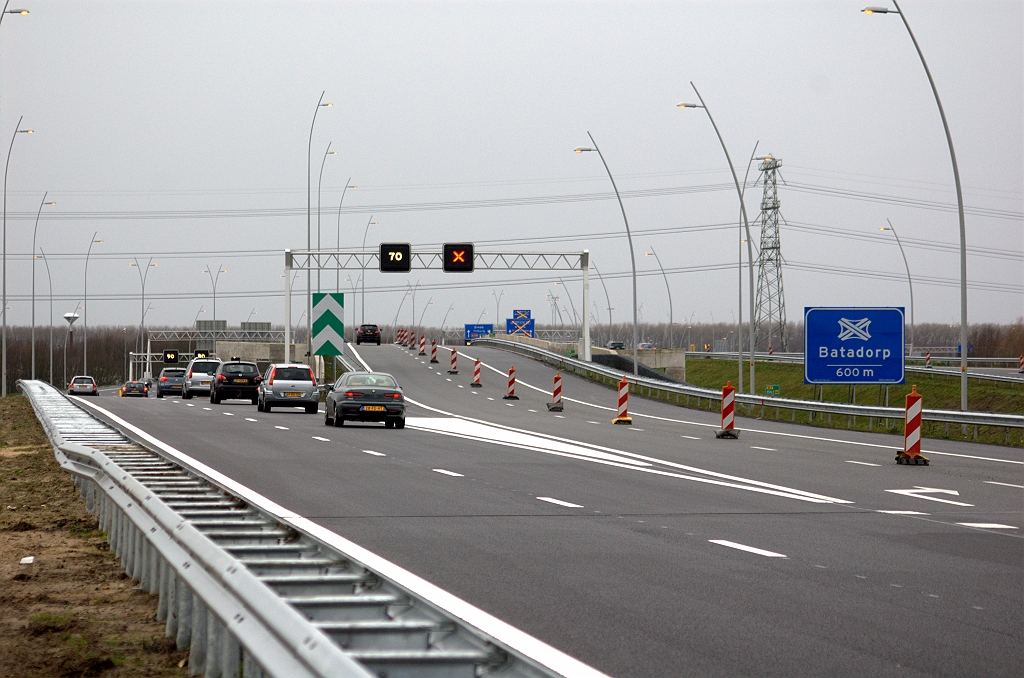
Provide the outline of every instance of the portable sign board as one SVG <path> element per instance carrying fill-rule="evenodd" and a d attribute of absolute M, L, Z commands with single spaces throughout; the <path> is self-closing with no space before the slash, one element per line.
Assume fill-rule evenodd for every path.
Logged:
<path fill-rule="evenodd" d="M 849 384 L 904 384 L 905 374 L 904 339 L 905 320 L 903 307 L 859 307 L 846 308 L 824 307 L 805 307 L 805 344 L 804 349 L 805 383 L 812 384 L 840 383 Z"/>

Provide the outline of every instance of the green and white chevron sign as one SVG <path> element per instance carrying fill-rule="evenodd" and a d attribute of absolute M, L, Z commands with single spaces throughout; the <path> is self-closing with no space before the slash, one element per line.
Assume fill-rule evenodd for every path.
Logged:
<path fill-rule="evenodd" d="M 313 293 L 313 306 L 312 343 L 314 355 L 333 356 L 342 355 L 344 331 L 344 293 Z"/>

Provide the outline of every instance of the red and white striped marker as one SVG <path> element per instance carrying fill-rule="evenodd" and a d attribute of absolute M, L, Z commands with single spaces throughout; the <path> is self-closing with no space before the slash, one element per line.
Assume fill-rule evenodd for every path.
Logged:
<path fill-rule="evenodd" d="M 716 438 L 727 438 L 734 439 L 738 438 L 738 432 L 734 429 L 735 411 L 735 387 L 732 387 L 730 380 L 722 389 L 721 414 L 721 429 L 715 432 Z"/>
<path fill-rule="evenodd" d="M 926 351 L 925 362 L 925 366 L 926 368 L 930 368 L 932 367 L 931 362 L 931 356 L 930 351 Z"/>
<path fill-rule="evenodd" d="M 896 455 L 897 464 L 915 465 L 920 464 L 928 465 L 929 460 L 921 454 L 921 434 L 923 403 L 922 395 L 917 393 L 916 385 L 912 385 L 912 392 L 906 395 L 905 428 L 905 438 L 904 451 Z"/>
<path fill-rule="evenodd" d="M 1019 371 L 1020 373 L 1024 373 L 1024 355 L 1021 355 L 1019 359 Z"/>
<path fill-rule="evenodd" d="M 515 382 L 516 384 L 515 370 L 514 366 L 510 366 L 508 373 L 507 393 L 502 399 L 509 400 L 518 400 L 519 398 L 515 394 Z"/>
<path fill-rule="evenodd" d="M 770 356 L 774 354 L 774 351 L 773 346 L 770 345 L 769 347 L 768 354 Z"/>
<path fill-rule="evenodd" d="M 411 350 L 416 350 L 416 334 L 414 330 L 410 330 L 410 338 L 408 344 L 408 348 Z"/>
<path fill-rule="evenodd" d="M 470 385 L 472 387 L 479 388 L 483 386 L 480 380 L 481 376 L 481 361 L 475 359 L 474 361 L 473 380 Z"/>
<path fill-rule="evenodd" d="M 552 402 L 547 404 L 548 411 L 559 412 L 564 411 L 564 407 L 561 394 L 562 388 L 562 379 L 560 373 L 556 371 L 553 381 Z"/>
<path fill-rule="evenodd" d="M 437 345 L 436 340 L 431 340 L 431 354 L 430 363 L 438 363 L 437 356 Z"/>
<path fill-rule="evenodd" d="M 422 356 L 426 356 L 425 343 L 425 335 L 420 334 L 419 349 L 418 355 Z"/>
<path fill-rule="evenodd" d="M 448 371 L 449 374 L 458 374 L 457 365 L 457 354 L 456 350 L 452 349 L 451 352 L 450 364 L 450 368 Z"/>
<path fill-rule="evenodd" d="M 399 328 L 396 329 L 395 342 L 396 345 L 404 345 L 404 329 Z"/>
<path fill-rule="evenodd" d="M 628 413 L 629 385 L 624 376 L 620 381 L 618 387 L 618 401 L 617 414 L 616 418 L 612 420 L 612 424 L 617 424 L 632 425 L 632 419 Z"/>

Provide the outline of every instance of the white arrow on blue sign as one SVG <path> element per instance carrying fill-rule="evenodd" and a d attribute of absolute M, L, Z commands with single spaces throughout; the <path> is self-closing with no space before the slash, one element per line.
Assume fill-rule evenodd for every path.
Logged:
<path fill-rule="evenodd" d="M 900 307 L 806 307 L 804 315 L 805 364 L 805 383 L 814 384 L 840 383 L 847 384 L 903 384 L 905 377 L 904 332 L 904 309 Z"/>

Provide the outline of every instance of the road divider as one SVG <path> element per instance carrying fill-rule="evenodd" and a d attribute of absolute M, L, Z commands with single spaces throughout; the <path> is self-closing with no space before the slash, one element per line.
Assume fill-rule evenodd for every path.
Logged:
<path fill-rule="evenodd" d="M 482 387 L 481 378 L 481 360 L 474 360 L 473 380 L 470 385 L 472 387 L 478 388 Z"/>
<path fill-rule="evenodd" d="M 502 399 L 509 400 L 518 400 L 519 398 L 515 394 L 516 379 L 515 368 L 514 366 L 510 366 L 508 373 L 507 389 L 506 394 Z M 456 354 L 453 350 L 453 356 Z"/>
<path fill-rule="evenodd" d="M 555 412 L 560 412 L 564 411 L 564 408 L 562 400 L 562 380 L 560 372 L 556 371 L 553 379 L 552 402 L 547 404 L 548 411 Z"/>
<path fill-rule="evenodd" d="M 928 465 L 930 460 L 921 454 L 921 430 L 923 403 L 923 398 L 916 390 L 916 385 L 912 385 L 912 392 L 906 396 L 904 450 L 896 455 L 895 459 L 898 464 L 913 465 L 923 464 Z"/>
<path fill-rule="evenodd" d="M 618 394 L 617 415 L 612 421 L 613 424 L 627 425 L 632 425 L 632 419 L 629 415 L 628 403 L 629 397 L 629 382 L 623 377 L 619 383 L 617 392 Z"/>
<path fill-rule="evenodd" d="M 447 373 L 453 375 L 458 374 L 457 363 L 457 352 L 452 349 L 450 360 L 450 368 Z"/>
<path fill-rule="evenodd" d="M 426 356 L 425 344 L 426 338 L 425 340 L 425 335 L 421 334 L 419 341 L 419 349 L 418 356 Z"/>
<path fill-rule="evenodd" d="M 431 340 L 431 352 L 430 363 L 434 364 L 438 363 L 437 356 L 437 344 L 436 340 Z"/>
<path fill-rule="evenodd" d="M 734 427 L 735 419 L 734 415 L 735 403 L 735 389 L 729 380 L 726 385 L 722 387 L 721 412 L 721 429 L 715 433 L 716 439 L 737 439 L 739 434 Z"/>

